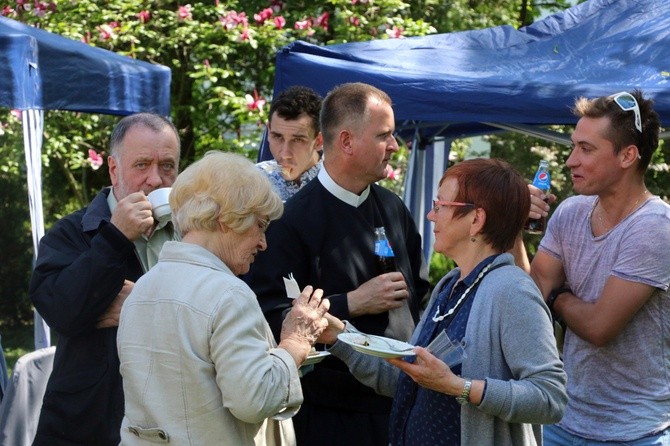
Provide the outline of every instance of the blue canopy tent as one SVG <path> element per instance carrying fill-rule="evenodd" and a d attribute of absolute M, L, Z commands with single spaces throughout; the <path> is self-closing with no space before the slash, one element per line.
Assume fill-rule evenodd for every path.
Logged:
<path fill-rule="evenodd" d="M 578 96 L 595 97 L 640 87 L 654 101 L 664 126 L 670 125 L 670 3 L 666 0 L 590 0 L 518 30 L 508 26 L 404 39 L 377 40 L 321 47 L 298 41 L 282 49 L 276 56 L 275 94 L 293 85 L 307 85 L 324 95 L 333 87 L 344 82 L 360 81 L 372 84 L 387 92 L 393 100 L 397 129 L 414 139 L 406 180 L 404 200 L 412 212 L 424 238 L 424 252 L 429 255 L 432 244 L 432 232 L 424 217 L 430 206 L 436 182 L 447 166 L 450 143 L 457 138 L 508 130 L 519 131 L 569 145 L 566 135 L 549 131 L 538 126 L 554 124 L 576 124 L 570 109 Z M 271 155 L 265 146 L 258 157 L 267 160 Z"/>
<path fill-rule="evenodd" d="M 44 233 L 41 186 L 41 152 L 44 110 L 60 110 L 121 115 L 144 111 L 154 112 L 168 116 L 170 111 L 170 93 L 171 71 L 166 67 L 140 61 L 41 30 L 4 17 L 0 18 L 0 107 L 22 110 L 22 116 L 34 251 L 36 259 L 39 241 Z M 36 313 L 35 348 L 50 346 L 49 330 Z"/>

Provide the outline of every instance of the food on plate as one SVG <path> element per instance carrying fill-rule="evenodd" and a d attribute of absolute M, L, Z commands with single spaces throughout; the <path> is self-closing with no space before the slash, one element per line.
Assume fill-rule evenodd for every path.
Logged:
<path fill-rule="evenodd" d="M 367 336 L 357 336 L 351 341 L 359 345 L 364 346 L 370 346 L 369 339 Z"/>

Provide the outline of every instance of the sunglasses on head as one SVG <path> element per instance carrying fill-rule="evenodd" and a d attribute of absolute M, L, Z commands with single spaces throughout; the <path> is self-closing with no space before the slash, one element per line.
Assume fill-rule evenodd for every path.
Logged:
<path fill-rule="evenodd" d="M 634 96 L 627 92 L 621 92 L 610 96 L 611 99 L 619 106 L 621 110 L 626 112 L 631 110 L 634 112 L 635 120 L 635 127 L 641 134 L 642 132 L 641 115 L 638 103 Z"/>

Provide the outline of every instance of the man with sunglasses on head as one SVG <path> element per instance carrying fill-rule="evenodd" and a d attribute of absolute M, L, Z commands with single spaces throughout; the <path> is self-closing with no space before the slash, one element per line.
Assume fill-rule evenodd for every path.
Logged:
<path fill-rule="evenodd" d="M 573 148 L 567 162 L 576 194 L 559 205 L 549 221 L 546 233 L 531 264 L 524 259 L 555 317 L 562 319 L 567 326 L 563 350 L 569 400 L 565 415 L 560 423 L 544 428 L 544 445 L 670 445 L 670 235 L 670 206 L 649 192 L 644 181 L 644 175 L 659 139 L 659 117 L 652 107 L 652 102 L 637 91 L 590 99 L 581 98 L 576 101 L 574 111 L 579 120 L 572 135 Z M 520 242 L 516 247 L 524 251 Z"/>

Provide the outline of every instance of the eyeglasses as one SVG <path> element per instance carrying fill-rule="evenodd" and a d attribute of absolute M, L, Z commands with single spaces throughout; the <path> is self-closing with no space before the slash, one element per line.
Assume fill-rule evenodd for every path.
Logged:
<path fill-rule="evenodd" d="M 638 103 L 634 96 L 627 92 L 621 92 L 610 96 L 611 99 L 620 107 L 622 111 L 634 111 L 635 121 L 635 127 L 641 134 L 642 132 L 641 115 Z"/>
<path fill-rule="evenodd" d="M 267 230 L 269 226 L 270 222 L 268 219 L 263 219 L 259 217 L 257 217 L 257 221 L 259 229 L 260 229 L 261 233 L 265 233 Z"/>
<path fill-rule="evenodd" d="M 441 206 L 456 206 L 463 207 L 470 206 L 474 207 L 475 205 L 472 203 L 457 202 L 449 201 L 434 200 L 432 201 L 433 205 L 432 211 L 436 213 L 440 210 Z"/>

